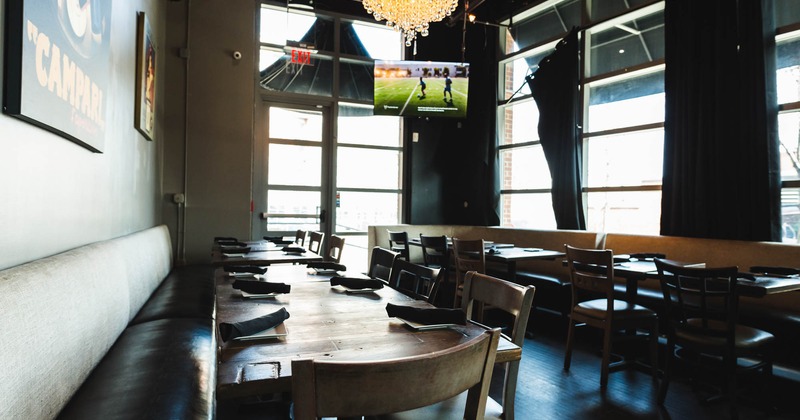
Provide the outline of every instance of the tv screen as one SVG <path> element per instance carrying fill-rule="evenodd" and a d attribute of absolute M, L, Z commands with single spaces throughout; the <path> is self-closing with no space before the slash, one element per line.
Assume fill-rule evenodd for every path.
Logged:
<path fill-rule="evenodd" d="M 375 78 L 374 89 L 374 114 L 377 115 L 466 118 L 467 112 L 469 65 L 455 62 L 401 61 L 383 61 L 377 60 L 375 64 L 374 74 Z"/>

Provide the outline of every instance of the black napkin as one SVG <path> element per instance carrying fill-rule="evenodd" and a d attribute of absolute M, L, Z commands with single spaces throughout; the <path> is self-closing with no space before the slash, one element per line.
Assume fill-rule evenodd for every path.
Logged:
<path fill-rule="evenodd" d="M 382 281 L 374 279 L 368 279 L 354 278 L 335 276 L 330 279 L 330 285 L 333 286 L 339 285 L 353 289 L 379 289 L 383 288 L 384 284 Z"/>
<path fill-rule="evenodd" d="M 219 327 L 220 337 L 224 342 L 241 336 L 245 336 L 267 330 L 280 324 L 290 316 L 286 308 L 282 308 L 275 312 L 259 317 L 250 320 L 233 323 L 220 323 Z"/>
<path fill-rule="evenodd" d="M 628 255 L 630 256 L 630 258 L 636 259 L 641 261 L 648 260 L 653 260 L 654 258 L 665 259 L 667 255 L 660 253 L 632 253 Z"/>
<path fill-rule="evenodd" d="M 237 243 L 239 242 L 237 238 L 233 237 L 219 237 L 219 236 L 214 238 L 214 242 L 222 244 L 223 243 Z"/>
<path fill-rule="evenodd" d="M 342 264 L 337 263 L 328 261 L 324 261 L 322 262 L 309 262 L 307 265 L 308 268 L 328 270 L 345 271 L 347 270 L 346 266 Z"/>
<path fill-rule="evenodd" d="M 772 274 L 784 276 L 787 276 L 800 274 L 800 270 L 794 268 L 786 267 L 764 266 L 754 266 L 750 268 L 750 272 L 755 273 L 762 273 L 767 275 Z"/>
<path fill-rule="evenodd" d="M 287 240 L 282 237 L 278 236 L 264 236 L 263 238 L 268 241 L 277 244 L 289 244 L 293 243 L 293 240 Z"/>
<path fill-rule="evenodd" d="M 466 314 L 459 309 L 431 308 L 417 308 L 387 303 L 386 310 L 389 317 L 395 317 L 404 319 L 408 321 L 416 322 L 426 324 L 453 324 L 466 325 Z"/>
<path fill-rule="evenodd" d="M 223 267 L 225 272 L 247 273 L 260 274 L 265 274 L 268 268 L 268 267 L 253 266 L 247 265 L 224 265 Z"/>
<path fill-rule="evenodd" d="M 307 251 L 304 247 L 297 245 L 289 245 L 282 248 L 283 253 L 284 252 L 291 253 L 304 253 Z"/>
<path fill-rule="evenodd" d="M 274 283 L 250 280 L 245 280 L 237 279 L 232 284 L 233 288 L 249 293 L 258 294 L 281 293 L 289 293 L 291 289 L 291 286 L 284 283 Z"/>

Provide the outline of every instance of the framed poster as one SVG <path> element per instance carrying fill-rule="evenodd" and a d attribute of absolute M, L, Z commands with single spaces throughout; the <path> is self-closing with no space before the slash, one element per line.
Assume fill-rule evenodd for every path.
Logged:
<path fill-rule="evenodd" d="M 153 141 L 155 124 L 155 91 L 156 59 L 156 48 L 147 16 L 144 12 L 139 12 L 137 19 L 137 59 L 136 82 L 135 127 L 140 132 L 149 140 Z"/>
<path fill-rule="evenodd" d="M 70 0 L 52 1 L 30 0 L 10 0 L 6 2 L 6 55 L 4 85 L 3 112 L 60 135 L 94 152 L 102 152 L 104 147 L 111 69 L 110 37 L 112 26 L 111 18 L 112 0 Z"/>

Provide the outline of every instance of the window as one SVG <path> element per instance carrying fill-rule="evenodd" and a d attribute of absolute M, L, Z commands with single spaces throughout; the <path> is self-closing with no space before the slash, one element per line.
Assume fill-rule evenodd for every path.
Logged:
<path fill-rule="evenodd" d="M 585 50 L 581 52 L 583 71 L 583 151 L 582 180 L 587 229 L 606 232 L 658 234 L 660 225 L 660 207 L 663 157 L 664 91 L 664 30 L 662 1 L 644 0 L 611 1 L 552 0 L 543 2 L 514 18 L 514 29 L 506 32 L 505 56 L 498 63 L 501 76 L 498 115 L 499 127 L 498 146 L 501 171 L 501 209 L 503 226 L 552 229 L 556 227 L 551 200 L 551 177 L 538 137 L 538 109 L 525 82 L 525 76 L 537 70 L 539 62 L 572 27 L 586 21 L 592 23 L 581 34 Z"/>
<path fill-rule="evenodd" d="M 800 2 L 788 0 L 776 0 L 774 4 L 775 19 L 778 26 L 776 35 L 777 99 L 779 107 L 778 124 L 778 132 L 780 144 L 781 174 L 783 185 L 781 198 L 783 242 L 792 243 L 800 243 L 798 236 L 800 232 L 800 29 Z"/>

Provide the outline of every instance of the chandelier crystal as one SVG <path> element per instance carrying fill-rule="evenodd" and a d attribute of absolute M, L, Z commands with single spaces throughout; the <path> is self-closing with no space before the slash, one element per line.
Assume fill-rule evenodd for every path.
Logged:
<path fill-rule="evenodd" d="M 428 36 L 430 23 L 440 21 L 451 14 L 456 8 L 459 0 L 361 0 L 366 11 L 374 16 L 376 20 L 387 20 L 387 26 L 403 33 L 406 46 L 411 46 L 418 32 L 423 36 Z"/>

